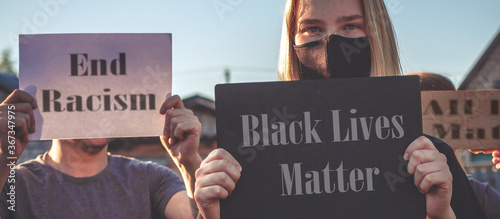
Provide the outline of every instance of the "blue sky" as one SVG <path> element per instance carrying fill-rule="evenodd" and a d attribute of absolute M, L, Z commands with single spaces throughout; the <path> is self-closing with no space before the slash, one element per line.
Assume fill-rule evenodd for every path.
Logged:
<path fill-rule="evenodd" d="M 12 48 L 14 61 L 18 62 L 18 46 L 15 40 L 18 34 L 30 33 L 173 33 L 173 91 L 184 98 L 197 93 L 207 97 L 212 97 L 215 84 L 224 83 L 224 68 L 231 69 L 231 82 L 277 81 L 276 69 L 283 8 L 285 0 L 166 0 L 144 1 L 52 0 L 24 1 L 0 0 L 0 6 L 3 10 L 0 16 L 0 49 Z M 500 0 L 385 0 L 396 31 L 404 72 L 428 71 L 446 74 L 458 86 L 500 29 Z"/>

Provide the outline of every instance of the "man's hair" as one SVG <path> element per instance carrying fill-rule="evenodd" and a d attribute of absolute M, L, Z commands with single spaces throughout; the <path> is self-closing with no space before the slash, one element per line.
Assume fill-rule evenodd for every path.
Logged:
<path fill-rule="evenodd" d="M 398 52 L 393 27 L 388 14 L 383 0 L 360 0 L 363 8 L 365 27 L 366 32 L 370 42 L 372 59 L 371 76 L 388 76 L 401 75 L 401 70 Z M 297 57 L 294 50 L 294 38 L 297 19 L 297 12 L 300 0 L 287 0 L 285 8 L 283 21 L 278 68 L 280 80 L 284 81 L 299 80 L 300 76 Z"/>
<path fill-rule="evenodd" d="M 430 73 L 423 72 L 419 73 L 412 73 L 408 75 L 418 75 L 420 79 L 421 87 L 421 91 L 441 91 L 452 90 L 450 91 L 456 90 L 455 87 L 451 81 L 446 77 L 442 75 L 434 73 Z"/>

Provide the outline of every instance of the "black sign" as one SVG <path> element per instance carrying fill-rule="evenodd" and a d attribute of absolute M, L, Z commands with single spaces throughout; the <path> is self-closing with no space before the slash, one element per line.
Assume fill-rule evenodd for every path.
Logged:
<path fill-rule="evenodd" d="M 231 219 L 236 218 L 425 218 L 425 196 L 417 191 L 412 178 L 406 171 L 407 164 L 403 159 L 403 154 L 408 145 L 422 134 L 422 124 L 420 90 L 418 76 L 395 77 L 259 83 L 217 85 L 215 90 L 216 102 L 218 146 L 224 148 L 236 158 L 243 168 L 242 175 L 233 193 L 226 199 L 221 201 L 221 218 Z"/>

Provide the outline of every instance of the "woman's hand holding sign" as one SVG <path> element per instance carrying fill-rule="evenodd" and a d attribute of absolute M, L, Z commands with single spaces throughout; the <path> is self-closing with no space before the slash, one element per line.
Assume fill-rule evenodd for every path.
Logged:
<path fill-rule="evenodd" d="M 206 159 L 204 159 L 196 173 L 196 182 L 195 199 L 200 212 L 204 217 L 205 219 L 220 218 L 220 208 L 219 199 L 226 199 L 232 192 L 235 189 L 236 183 L 240 177 L 242 169 L 240 165 L 233 156 L 223 149 L 216 149 L 209 154 Z"/>
<path fill-rule="evenodd" d="M 160 109 L 160 113 L 165 115 L 165 124 L 163 134 L 160 138 L 164 146 L 167 150 L 181 172 L 186 184 L 188 196 L 193 198 L 195 179 L 195 172 L 201 164 L 201 158 L 198 153 L 198 149 L 201 132 L 201 124 L 198 119 L 191 110 L 185 108 L 179 96 L 175 95 L 176 96 L 169 97 L 162 105 Z"/>
<path fill-rule="evenodd" d="M 408 173 L 414 175 L 414 181 L 417 188 L 421 193 L 426 194 L 426 206 L 428 218 L 455 218 L 455 215 L 450 205 L 451 202 L 453 177 L 447 164 L 446 156 L 442 154 L 437 150 L 432 142 L 428 138 L 421 136 L 412 142 L 405 151 L 404 159 L 408 161 Z"/>

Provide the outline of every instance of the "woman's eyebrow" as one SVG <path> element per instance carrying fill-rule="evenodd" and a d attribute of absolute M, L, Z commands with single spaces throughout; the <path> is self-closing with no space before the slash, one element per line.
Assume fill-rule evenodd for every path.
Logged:
<path fill-rule="evenodd" d="M 343 16 L 337 18 L 336 21 L 338 23 L 342 23 L 347 22 L 358 19 L 363 19 L 364 17 L 362 15 L 356 14 L 355 15 Z"/>
<path fill-rule="evenodd" d="M 324 22 L 318 19 L 301 19 L 297 22 L 302 25 L 309 24 L 307 25 L 321 24 Z"/>

